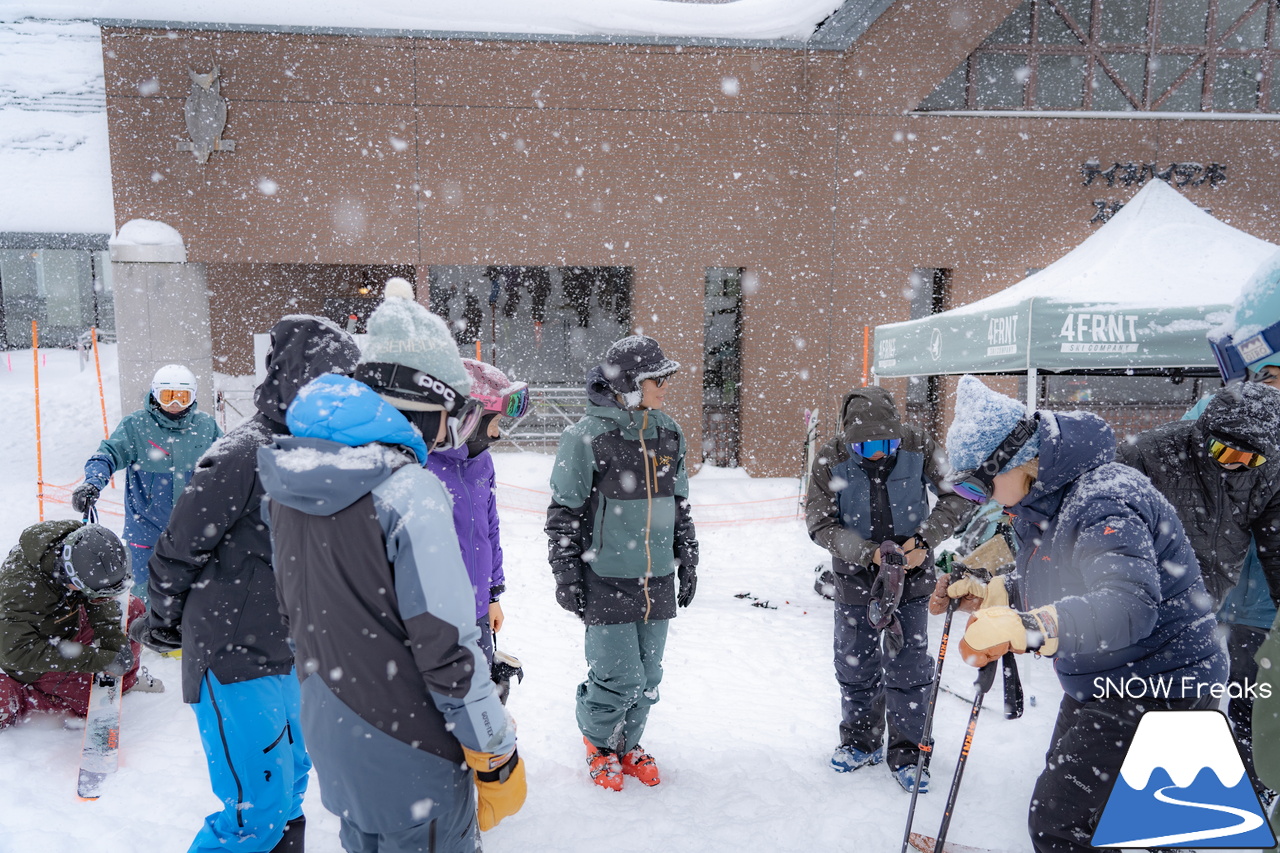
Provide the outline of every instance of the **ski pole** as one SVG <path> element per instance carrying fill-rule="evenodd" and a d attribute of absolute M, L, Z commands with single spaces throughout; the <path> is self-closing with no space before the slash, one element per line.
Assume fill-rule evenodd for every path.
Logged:
<path fill-rule="evenodd" d="M 949 633 L 954 615 L 960 602 L 958 597 L 949 601 L 941 636 L 934 678 L 925 715 L 917 759 L 915 777 L 902 844 L 902 853 L 908 853 L 911 832 L 915 810 L 924 772 L 927 768 L 931 759 L 933 746 L 931 737 L 932 725 L 940 684 L 940 680 L 948 646 Z"/>
<path fill-rule="evenodd" d="M 951 818 L 953 813 L 964 768 L 971 749 L 973 736 L 985 693 L 993 686 L 998 659 L 990 662 L 981 668 L 975 681 L 976 693 L 962 747 L 945 808 L 933 853 L 942 853 Z"/>

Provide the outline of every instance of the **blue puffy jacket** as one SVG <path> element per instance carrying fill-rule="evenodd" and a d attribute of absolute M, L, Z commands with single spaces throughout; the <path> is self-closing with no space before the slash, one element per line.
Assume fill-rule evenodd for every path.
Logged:
<path fill-rule="evenodd" d="M 1039 476 L 1027 497 L 1009 509 L 1020 544 L 1010 598 L 1021 611 L 1054 604 L 1059 616 L 1060 644 L 1053 664 L 1064 689 L 1082 702 L 1096 698 L 1105 679 L 1161 679 L 1171 696 L 1196 695 L 1200 684 L 1222 683 L 1227 676 L 1227 657 L 1213 635 L 1215 622 L 1196 558 L 1174 509 L 1143 474 L 1115 461 L 1115 438 L 1110 426 L 1093 414 L 1040 412 Z"/>
<path fill-rule="evenodd" d="M 432 451 L 425 466 L 443 482 L 453 497 L 453 519 L 462 553 L 475 593 L 477 620 L 487 616 L 490 602 L 496 601 L 505 588 L 503 561 L 495 492 L 495 472 L 491 454 L 487 449 L 474 457 L 469 457 L 466 446 L 460 448 Z"/>

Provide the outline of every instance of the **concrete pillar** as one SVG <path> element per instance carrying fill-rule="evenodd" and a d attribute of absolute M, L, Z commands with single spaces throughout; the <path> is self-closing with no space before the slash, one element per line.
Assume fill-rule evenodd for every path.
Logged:
<path fill-rule="evenodd" d="M 205 265 L 188 263 L 181 235 L 162 223 L 135 220 L 123 226 L 110 243 L 118 344 L 121 409 L 125 414 L 140 407 L 155 371 L 166 363 L 186 364 L 195 374 L 199 384 L 198 399 L 201 411 L 213 414 L 214 390 L 209 297 Z"/>

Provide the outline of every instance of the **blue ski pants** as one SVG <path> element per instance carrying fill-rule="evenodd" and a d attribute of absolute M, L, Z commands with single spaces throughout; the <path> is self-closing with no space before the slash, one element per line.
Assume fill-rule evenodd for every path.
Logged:
<path fill-rule="evenodd" d="M 287 822 L 302 815 L 302 804 L 311 764 L 304 746 L 300 721 L 300 686 L 295 674 L 268 676 L 226 685 L 221 684 L 210 670 L 204 673 L 200 701 L 193 706 L 209 769 L 212 790 L 223 804 L 223 810 L 208 816 L 187 852 L 230 851 L 245 853 L 269 853 L 281 839 Z"/>

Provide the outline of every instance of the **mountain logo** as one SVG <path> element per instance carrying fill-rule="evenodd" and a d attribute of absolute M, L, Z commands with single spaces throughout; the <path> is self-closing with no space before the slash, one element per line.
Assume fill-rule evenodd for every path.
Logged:
<path fill-rule="evenodd" d="M 1196 711 L 1148 711 L 1141 718 L 1090 844 L 1098 848 L 1160 848 L 1192 846 L 1203 849 L 1222 848 L 1273 848 L 1277 843 L 1245 770 L 1225 716 L 1217 710 Z"/>

